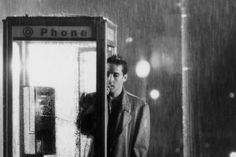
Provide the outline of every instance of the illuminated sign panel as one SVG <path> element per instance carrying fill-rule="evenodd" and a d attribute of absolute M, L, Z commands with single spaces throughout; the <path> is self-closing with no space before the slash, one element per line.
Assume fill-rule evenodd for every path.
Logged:
<path fill-rule="evenodd" d="M 93 36 L 92 32 L 92 28 L 88 26 L 13 26 L 12 33 L 14 38 L 28 38 L 26 39 L 35 38 L 41 38 L 39 39 L 46 38 L 48 39 L 52 38 L 52 39 L 56 38 L 56 39 L 60 38 L 65 39 L 82 38 L 86 39 L 87 38 L 92 38 Z"/>

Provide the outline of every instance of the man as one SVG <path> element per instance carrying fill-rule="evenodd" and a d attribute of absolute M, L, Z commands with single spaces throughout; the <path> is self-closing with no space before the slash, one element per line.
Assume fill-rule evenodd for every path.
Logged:
<path fill-rule="evenodd" d="M 138 97 L 133 95 L 126 91 L 123 85 L 126 81 L 128 76 L 127 71 L 127 63 L 119 56 L 113 55 L 107 59 L 107 94 L 109 112 L 107 134 L 108 139 L 107 144 L 107 151 L 108 157 L 146 157 L 148 152 L 150 135 L 150 115 L 149 106 L 146 104 Z M 93 113 L 96 109 L 90 107 L 86 107 L 81 117 L 81 126 L 82 132 L 86 132 L 93 135 L 96 128 L 96 124 L 93 123 L 95 118 Z M 87 96 L 86 104 L 94 103 L 93 94 Z"/>

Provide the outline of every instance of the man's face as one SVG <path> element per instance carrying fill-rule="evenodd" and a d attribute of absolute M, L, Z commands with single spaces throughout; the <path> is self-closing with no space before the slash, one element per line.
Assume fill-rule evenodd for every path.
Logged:
<path fill-rule="evenodd" d="M 123 69 L 122 65 L 110 64 L 109 62 L 107 65 L 107 80 L 108 92 L 110 92 L 113 97 L 116 97 L 120 95 L 118 94 L 120 94 L 122 90 L 123 84 L 127 79 L 127 74 L 123 75 L 122 69 Z"/>

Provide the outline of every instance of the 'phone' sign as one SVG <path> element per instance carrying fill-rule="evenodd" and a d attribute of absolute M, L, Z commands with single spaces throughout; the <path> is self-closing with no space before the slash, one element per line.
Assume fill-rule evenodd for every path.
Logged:
<path fill-rule="evenodd" d="M 93 36 L 91 27 L 87 26 L 13 26 L 12 32 L 13 38 L 18 39 L 16 38 L 37 39 L 69 39 L 84 38 L 84 39 L 88 38 L 92 38 Z"/>

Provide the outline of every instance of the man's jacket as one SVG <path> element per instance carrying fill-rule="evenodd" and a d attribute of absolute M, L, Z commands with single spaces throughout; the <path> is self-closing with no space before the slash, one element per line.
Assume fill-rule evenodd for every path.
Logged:
<path fill-rule="evenodd" d="M 122 105 L 119 110 L 118 113 L 117 121 L 115 125 L 114 135 L 113 135 L 111 144 L 107 146 L 108 150 L 107 151 L 108 157 L 146 157 L 148 152 L 150 136 L 150 113 L 148 104 L 144 103 L 140 98 L 131 94 L 125 90 L 123 90 Z M 96 124 L 91 123 L 95 119 L 94 114 L 89 113 L 87 114 L 82 114 L 81 121 L 81 129 L 83 133 L 88 133 L 93 134 L 94 129 L 96 128 Z"/>

